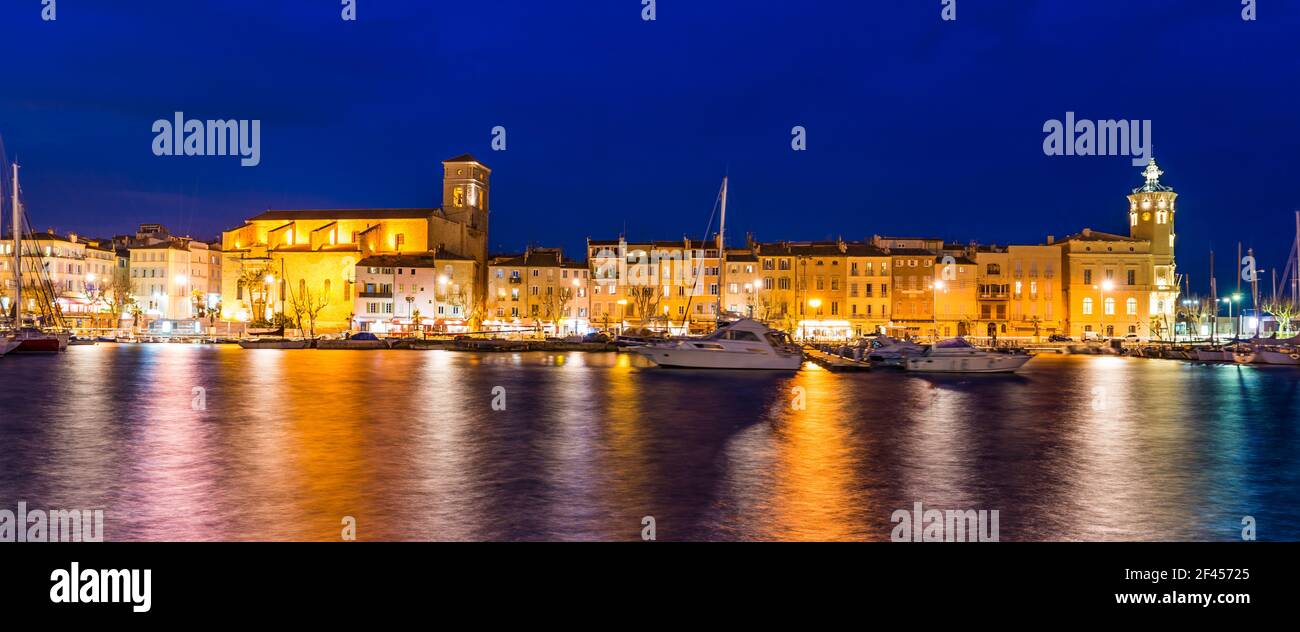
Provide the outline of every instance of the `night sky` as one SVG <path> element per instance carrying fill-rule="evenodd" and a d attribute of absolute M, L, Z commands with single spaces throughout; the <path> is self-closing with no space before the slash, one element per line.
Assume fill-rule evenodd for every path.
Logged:
<path fill-rule="evenodd" d="M 521 250 L 527 243 L 563 246 L 580 257 L 584 238 L 672 239 L 703 234 L 723 174 L 732 177 L 727 231 L 738 246 L 748 230 L 761 240 L 859 238 L 877 234 L 937 236 L 960 242 L 1033 243 L 1086 228 L 1127 233 L 1125 195 L 1142 180 L 1128 157 L 1050 157 L 1043 154 L 1043 123 L 1071 112 L 1088 119 L 1151 119 L 1156 157 L 1179 196 L 1177 260 L 1196 290 L 1206 285 L 1208 250 L 1220 252 L 1220 287 L 1231 283 L 1236 241 L 1255 247 L 1265 270 L 1282 265 L 1294 236 L 1293 211 L 1299 208 L 1300 3 L 1259 0 L 1258 21 L 1243 22 L 1239 0 L 958 0 L 958 21 L 941 21 L 939 0 L 771 1 L 658 0 L 656 22 L 642 21 L 640 0 L 358 1 L 358 21 L 343 22 L 338 0 L 268 2 L 248 0 L 58 0 L 56 22 L 42 22 L 40 0 L 5 0 L 0 6 L 4 67 L 0 82 L 0 129 L 8 159 L 22 162 L 27 207 L 37 227 L 105 236 L 130 232 L 140 222 L 162 222 L 176 233 L 212 238 L 266 208 L 402 207 L 438 205 L 441 160 L 470 151 L 494 170 L 490 243 L 495 251 Z M 154 157 L 152 123 L 179 110 L 192 118 L 261 119 L 261 165 L 241 168 L 237 157 Z M 808 130 L 808 151 L 790 150 L 792 126 Z M 508 151 L 493 152 L 490 130 L 506 126 Z"/>

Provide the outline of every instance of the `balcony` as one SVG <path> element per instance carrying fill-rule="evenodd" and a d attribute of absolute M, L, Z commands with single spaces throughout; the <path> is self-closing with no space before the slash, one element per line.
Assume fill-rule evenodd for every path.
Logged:
<path fill-rule="evenodd" d="M 510 277 L 508 280 L 510 284 L 519 284 L 523 281 L 521 277 Z"/>
<path fill-rule="evenodd" d="M 389 299 L 393 298 L 393 294 L 391 291 L 387 292 L 378 292 L 380 291 L 370 292 L 362 291 L 357 293 L 359 298 L 378 298 Z"/>

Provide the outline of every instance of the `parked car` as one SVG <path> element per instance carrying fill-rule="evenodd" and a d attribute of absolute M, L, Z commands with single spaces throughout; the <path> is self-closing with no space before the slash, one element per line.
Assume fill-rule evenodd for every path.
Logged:
<path fill-rule="evenodd" d="M 1069 336 L 1062 334 L 1053 334 L 1048 337 L 1048 342 L 1073 342 L 1074 340 Z"/>

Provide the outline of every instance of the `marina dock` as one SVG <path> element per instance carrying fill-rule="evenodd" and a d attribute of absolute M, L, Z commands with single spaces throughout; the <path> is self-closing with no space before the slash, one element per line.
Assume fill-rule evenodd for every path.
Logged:
<path fill-rule="evenodd" d="M 835 372 L 867 371 L 870 367 L 868 362 L 855 360 L 835 355 L 810 347 L 805 347 L 804 352 L 806 357 L 826 369 Z"/>

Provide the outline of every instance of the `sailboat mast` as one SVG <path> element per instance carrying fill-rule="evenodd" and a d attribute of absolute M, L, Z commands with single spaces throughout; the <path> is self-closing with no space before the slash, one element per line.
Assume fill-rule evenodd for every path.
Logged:
<path fill-rule="evenodd" d="M 23 307 L 22 296 L 21 262 L 21 214 L 18 190 L 19 186 L 18 179 L 19 166 L 15 161 L 13 165 L 12 200 L 12 216 L 13 220 L 12 227 L 12 247 L 15 288 L 14 318 L 13 327 L 15 331 L 21 328 Z"/>
<path fill-rule="evenodd" d="M 723 299 L 725 288 L 724 276 L 726 267 L 725 258 L 725 225 L 727 204 L 728 186 L 728 177 L 724 176 L 721 195 L 721 212 L 720 227 L 718 237 L 718 255 L 719 267 L 718 278 L 719 282 L 718 286 L 717 303 L 715 319 L 722 316 Z"/>
<path fill-rule="evenodd" d="M 1217 335 L 1217 320 L 1219 307 L 1217 293 L 1217 284 L 1214 272 L 1214 263 L 1215 259 L 1213 250 L 1210 253 L 1210 285 L 1213 309 L 1212 316 L 1211 344 L 1215 342 Z"/>

